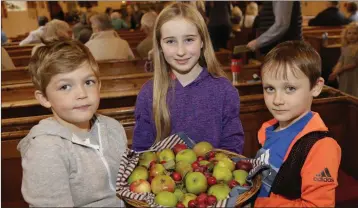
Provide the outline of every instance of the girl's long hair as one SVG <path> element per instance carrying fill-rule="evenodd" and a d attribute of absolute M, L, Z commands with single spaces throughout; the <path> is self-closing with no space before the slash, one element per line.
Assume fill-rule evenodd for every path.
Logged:
<path fill-rule="evenodd" d="M 354 29 L 355 29 L 358 34 L 358 23 L 357 21 L 353 21 L 355 22 L 352 22 L 346 26 L 346 27 L 343 31 L 341 37 L 342 35 L 342 46 L 347 46 L 349 43 L 347 39 L 347 34 L 348 30 L 353 28 Z"/>
<path fill-rule="evenodd" d="M 205 67 L 212 76 L 217 77 L 226 77 L 225 73 L 221 69 L 220 65 L 216 58 L 205 22 L 203 18 L 196 8 L 189 4 L 178 2 L 171 4 L 164 8 L 157 18 L 154 29 L 153 42 L 153 59 L 154 67 L 153 90 L 153 113 L 156 129 L 156 141 L 160 141 L 169 135 L 171 130 L 170 114 L 167 102 L 167 96 L 170 83 L 170 67 L 166 61 L 162 52 L 160 42 L 161 44 L 161 28 L 164 23 L 176 18 L 183 18 L 195 25 L 203 43 L 203 47 L 201 51 L 201 55 L 199 61 L 200 66 Z"/>

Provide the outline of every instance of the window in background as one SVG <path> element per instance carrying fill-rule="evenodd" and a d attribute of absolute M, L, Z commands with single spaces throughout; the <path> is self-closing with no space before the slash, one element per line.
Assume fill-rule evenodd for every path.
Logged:
<path fill-rule="evenodd" d="M 25 1 L 5 1 L 7 11 L 26 11 L 27 9 L 27 2 Z"/>

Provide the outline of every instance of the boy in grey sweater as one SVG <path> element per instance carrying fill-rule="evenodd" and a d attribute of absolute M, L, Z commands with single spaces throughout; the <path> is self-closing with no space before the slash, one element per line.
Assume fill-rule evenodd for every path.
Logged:
<path fill-rule="evenodd" d="M 100 102 L 100 83 L 98 66 L 88 49 L 82 44 L 76 41 L 69 40 L 49 43 L 39 48 L 30 61 L 29 68 L 36 91 L 35 96 L 42 106 L 51 109 L 54 116 L 43 120 L 31 129 L 30 133 L 19 143 L 18 149 L 21 153 L 23 173 L 22 186 L 22 193 L 25 200 L 31 206 L 60 207 L 80 207 L 84 206 L 97 207 L 124 207 L 124 203 L 116 195 L 116 178 L 121 156 L 127 148 L 127 140 L 123 126 L 114 119 L 101 115 L 95 114 Z"/>

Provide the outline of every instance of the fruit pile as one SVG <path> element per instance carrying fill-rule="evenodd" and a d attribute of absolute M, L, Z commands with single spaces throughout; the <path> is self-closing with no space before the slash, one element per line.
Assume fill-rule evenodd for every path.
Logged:
<path fill-rule="evenodd" d="M 249 186 L 246 182 L 246 178 L 252 167 L 251 163 L 244 160 L 240 160 L 236 163 L 227 155 L 221 152 L 217 152 L 213 150 L 213 146 L 207 142 L 199 142 L 191 150 L 184 144 L 177 144 L 171 149 L 164 149 L 158 152 L 145 152 L 140 154 L 138 166 L 133 171 L 128 179 L 129 188 L 131 192 L 140 193 L 146 193 L 150 192 L 155 194 L 154 202 L 162 206 L 177 207 L 207 207 L 215 205 L 218 201 L 227 199 L 232 188 L 236 186 Z"/>

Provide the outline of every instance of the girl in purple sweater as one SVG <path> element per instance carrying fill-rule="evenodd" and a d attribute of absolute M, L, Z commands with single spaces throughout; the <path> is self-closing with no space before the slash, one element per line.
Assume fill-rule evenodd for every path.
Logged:
<path fill-rule="evenodd" d="M 133 149 L 139 151 L 147 149 L 155 143 L 174 133 L 183 132 L 196 142 L 205 141 L 210 142 L 214 147 L 242 153 L 244 142 L 244 135 L 242 126 L 239 116 L 240 105 L 238 91 L 225 76 L 216 58 L 204 20 L 196 8 L 188 4 L 180 3 L 174 3 L 164 8 L 159 15 L 155 24 L 153 42 L 153 52 L 154 78 L 143 85 L 136 102 L 135 116 L 136 122 L 133 139 Z"/>

